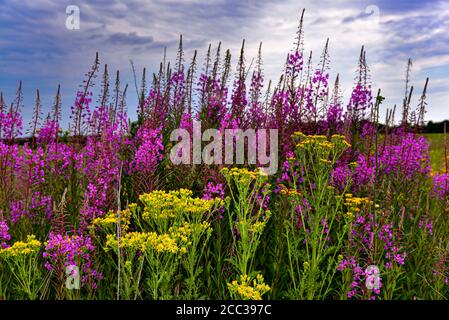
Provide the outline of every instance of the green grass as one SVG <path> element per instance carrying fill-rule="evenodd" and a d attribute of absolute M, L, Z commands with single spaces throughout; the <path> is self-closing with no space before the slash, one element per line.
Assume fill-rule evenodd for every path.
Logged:
<path fill-rule="evenodd" d="M 428 139 L 429 143 L 429 153 L 431 161 L 432 166 L 432 170 L 435 172 L 440 171 L 444 171 L 445 167 L 444 160 L 444 134 L 438 133 L 433 133 L 423 135 Z"/>

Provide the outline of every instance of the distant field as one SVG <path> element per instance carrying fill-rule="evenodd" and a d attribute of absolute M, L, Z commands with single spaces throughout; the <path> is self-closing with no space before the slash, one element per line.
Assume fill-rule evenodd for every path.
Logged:
<path fill-rule="evenodd" d="M 428 139 L 429 143 L 429 149 L 430 159 L 431 157 L 432 168 L 434 172 L 444 170 L 444 134 L 438 133 L 433 133 L 431 134 L 425 134 L 424 136 Z"/>

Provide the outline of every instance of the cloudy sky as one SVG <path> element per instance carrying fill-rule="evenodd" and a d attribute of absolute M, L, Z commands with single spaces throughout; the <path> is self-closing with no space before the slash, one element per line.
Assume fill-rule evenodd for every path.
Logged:
<path fill-rule="evenodd" d="M 138 73 L 145 66 L 153 73 L 161 61 L 165 47 L 169 59 L 174 59 L 180 33 L 182 33 L 187 56 L 191 55 L 196 48 L 203 55 L 210 42 L 214 48 L 221 41 L 224 48 L 230 48 L 235 62 L 242 40 L 246 39 L 246 58 L 248 62 L 254 57 L 261 41 L 265 76 L 277 81 L 287 53 L 292 47 L 301 11 L 305 7 L 305 49 L 313 50 L 316 65 L 326 39 L 330 38 L 331 78 L 339 73 L 343 83 L 343 93 L 346 99 L 351 90 L 356 64 L 361 46 L 365 45 L 374 88 L 381 87 L 386 98 L 383 108 L 401 104 L 404 88 L 405 67 L 409 56 L 413 61 L 411 84 L 415 87 L 416 94 L 411 104 L 416 105 L 426 77 L 430 78 L 428 96 L 429 105 L 426 120 L 449 120 L 449 1 L 425 0 L 287 0 L 283 1 L 273 0 L 128 0 L 67 1 L 61 0 L 0 0 L 0 87 L 7 101 L 12 101 L 19 81 L 23 79 L 26 115 L 31 113 L 36 88 L 40 89 L 45 109 L 50 107 L 58 83 L 62 85 L 63 103 L 67 114 L 78 87 L 98 50 L 102 63 L 107 63 L 111 72 L 119 68 L 124 80 L 134 89 L 130 60 L 133 60 Z M 66 29 L 66 8 L 70 4 L 80 8 L 80 30 Z M 129 90 L 128 103 L 132 116 L 136 99 L 134 91 Z"/>

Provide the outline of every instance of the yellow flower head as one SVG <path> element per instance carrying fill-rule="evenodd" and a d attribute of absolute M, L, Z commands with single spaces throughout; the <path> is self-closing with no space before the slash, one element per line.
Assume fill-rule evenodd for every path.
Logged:
<path fill-rule="evenodd" d="M 99 218 L 95 218 L 93 221 L 93 226 L 98 226 L 103 228 L 108 229 L 116 228 L 116 226 L 118 222 L 118 217 L 119 213 L 117 213 L 113 211 L 109 211 L 104 217 Z M 127 231 L 129 227 L 131 218 L 131 210 L 128 208 L 120 212 L 120 215 L 121 228 L 123 231 Z"/>
<path fill-rule="evenodd" d="M 235 280 L 228 284 L 228 288 L 232 294 L 236 296 L 241 299 L 248 300 L 262 300 L 262 295 L 269 291 L 270 287 L 264 283 L 264 279 L 262 275 L 258 274 L 253 280 L 247 275 L 240 275 L 239 280 Z"/>
<path fill-rule="evenodd" d="M 252 171 L 245 167 L 241 168 L 234 167 L 229 170 L 230 169 L 225 170 L 221 170 L 222 174 L 228 179 L 233 180 L 237 183 L 242 184 L 247 184 L 253 182 L 251 181 L 260 180 L 266 180 L 268 175 L 260 168 L 255 169 L 257 170 Z"/>
<path fill-rule="evenodd" d="M 28 235 L 26 240 L 25 242 L 19 241 L 14 243 L 11 247 L 0 250 L 0 256 L 9 257 L 14 257 L 33 254 L 38 252 L 41 246 L 41 242 L 37 240 L 35 236 L 33 235 Z"/>
<path fill-rule="evenodd" d="M 120 248 L 122 248 L 129 252 L 138 252 L 136 251 L 148 252 L 149 250 L 153 250 L 158 253 L 178 253 L 180 249 L 177 242 L 177 239 L 168 234 L 163 234 L 159 235 L 154 232 L 132 232 L 124 235 L 120 240 Z M 118 248 L 118 240 L 116 235 L 108 235 L 106 245 L 112 248 Z"/>
<path fill-rule="evenodd" d="M 368 197 L 353 197 L 353 195 L 349 193 L 345 195 L 345 205 L 348 209 L 347 218 L 352 218 L 354 214 L 354 212 L 360 212 L 362 208 L 373 203 L 370 201 Z"/>
<path fill-rule="evenodd" d="M 340 135 L 334 135 L 329 139 L 324 135 L 305 135 L 301 133 L 296 133 L 292 136 L 300 141 L 296 145 L 297 151 L 302 151 L 307 150 L 312 151 L 312 150 L 316 153 L 326 153 L 335 152 L 339 153 L 350 147 L 350 144 L 346 140 L 344 136 Z"/>
<path fill-rule="evenodd" d="M 201 215 L 211 210 L 217 202 L 215 199 L 209 200 L 192 197 L 193 191 L 186 189 L 181 189 L 179 190 L 166 192 L 164 191 L 154 191 L 150 193 L 144 194 L 139 197 L 140 201 L 144 204 L 144 210 L 142 216 L 144 220 L 163 219 L 168 219 L 186 215 L 184 216 L 195 215 Z"/>

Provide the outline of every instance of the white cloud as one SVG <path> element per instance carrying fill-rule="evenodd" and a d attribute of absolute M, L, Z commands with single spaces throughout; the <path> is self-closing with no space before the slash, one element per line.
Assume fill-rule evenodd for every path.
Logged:
<path fill-rule="evenodd" d="M 263 56 L 266 77 L 277 81 L 287 54 L 292 47 L 302 7 L 307 8 L 304 22 L 306 51 L 313 50 L 316 65 L 326 40 L 330 37 L 331 75 L 340 74 L 346 99 L 349 95 L 353 84 L 354 73 L 361 46 L 365 45 L 375 87 L 381 87 L 387 97 L 385 108 L 401 103 L 404 83 L 405 66 L 409 56 L 414 60 L 412 81 L 418 87 L 422 87 L 426 77 L 430 75 L 429 116 L 437 115 L 438 119 L 449 118 L 449 113 L 445 108 L 442 78 L 447 78 L 448 54 L 449 37 L 446 33 L 449 15 L 449 4 L 444 2 L 433 3 L 424 8 L 391 13 L 379 6 L 379 15 L 370 13 L 362 3 L 347 0 L 339 1 L 323 1 L 307 0 L 300 3 L 296 0 L 278 1 L 267 0 L 257 1 L 219 1 L 205 2 L 197 0 L 182 1 L 100 0 L 95 2 L 79 1 L 81 13 L 81 31 L 70 31 L 65 29 L 65 6 L 72 3 L 50 0 L 38 1 L 26 0 L 7 0 L 4 5 L 0 5 L 0 19 L 7 21 L 22 19 L 20 27 L 0 30 L 0 49 L 22 48 L 24 53 L 11 51 L 3 55 L 9 59 L 0 64 L 0 69 L 5 76 L 16 77 L 19 70 L 26 75 L 26 56 L 32 52 L 33 72 L 56 82 L 62 81 L 65 89 L 72 94 L 66 101 L 70 101 L 76 86 L 82 79 L 82 70 L 86 70 L 93 59 L 95 51 L 100 51 L 100 59 L 110 66 L 110 70 L 120 69 L 127 83 L 133 83 L 129 59 L 133 60 L 139 69 L 146 65 L 152 72 L 158 67 L 163 54 L 163 46 L 167 47 L 168 57 L 174 60 L 179 34 L 183 34 L 187 60 L 196 48 L 202 57 L 209 42 L 215 47 L 221 40 L 224 49 L 231 49 L 234 63 L 239 52 L 242 39 L 246 40 L 247 62 L 256 55 L 259 43 L 263 42 Z M 48 52 L 55 52 L 46 59 Z M 433 93 L 433 84 L 438 85 Z"/>

